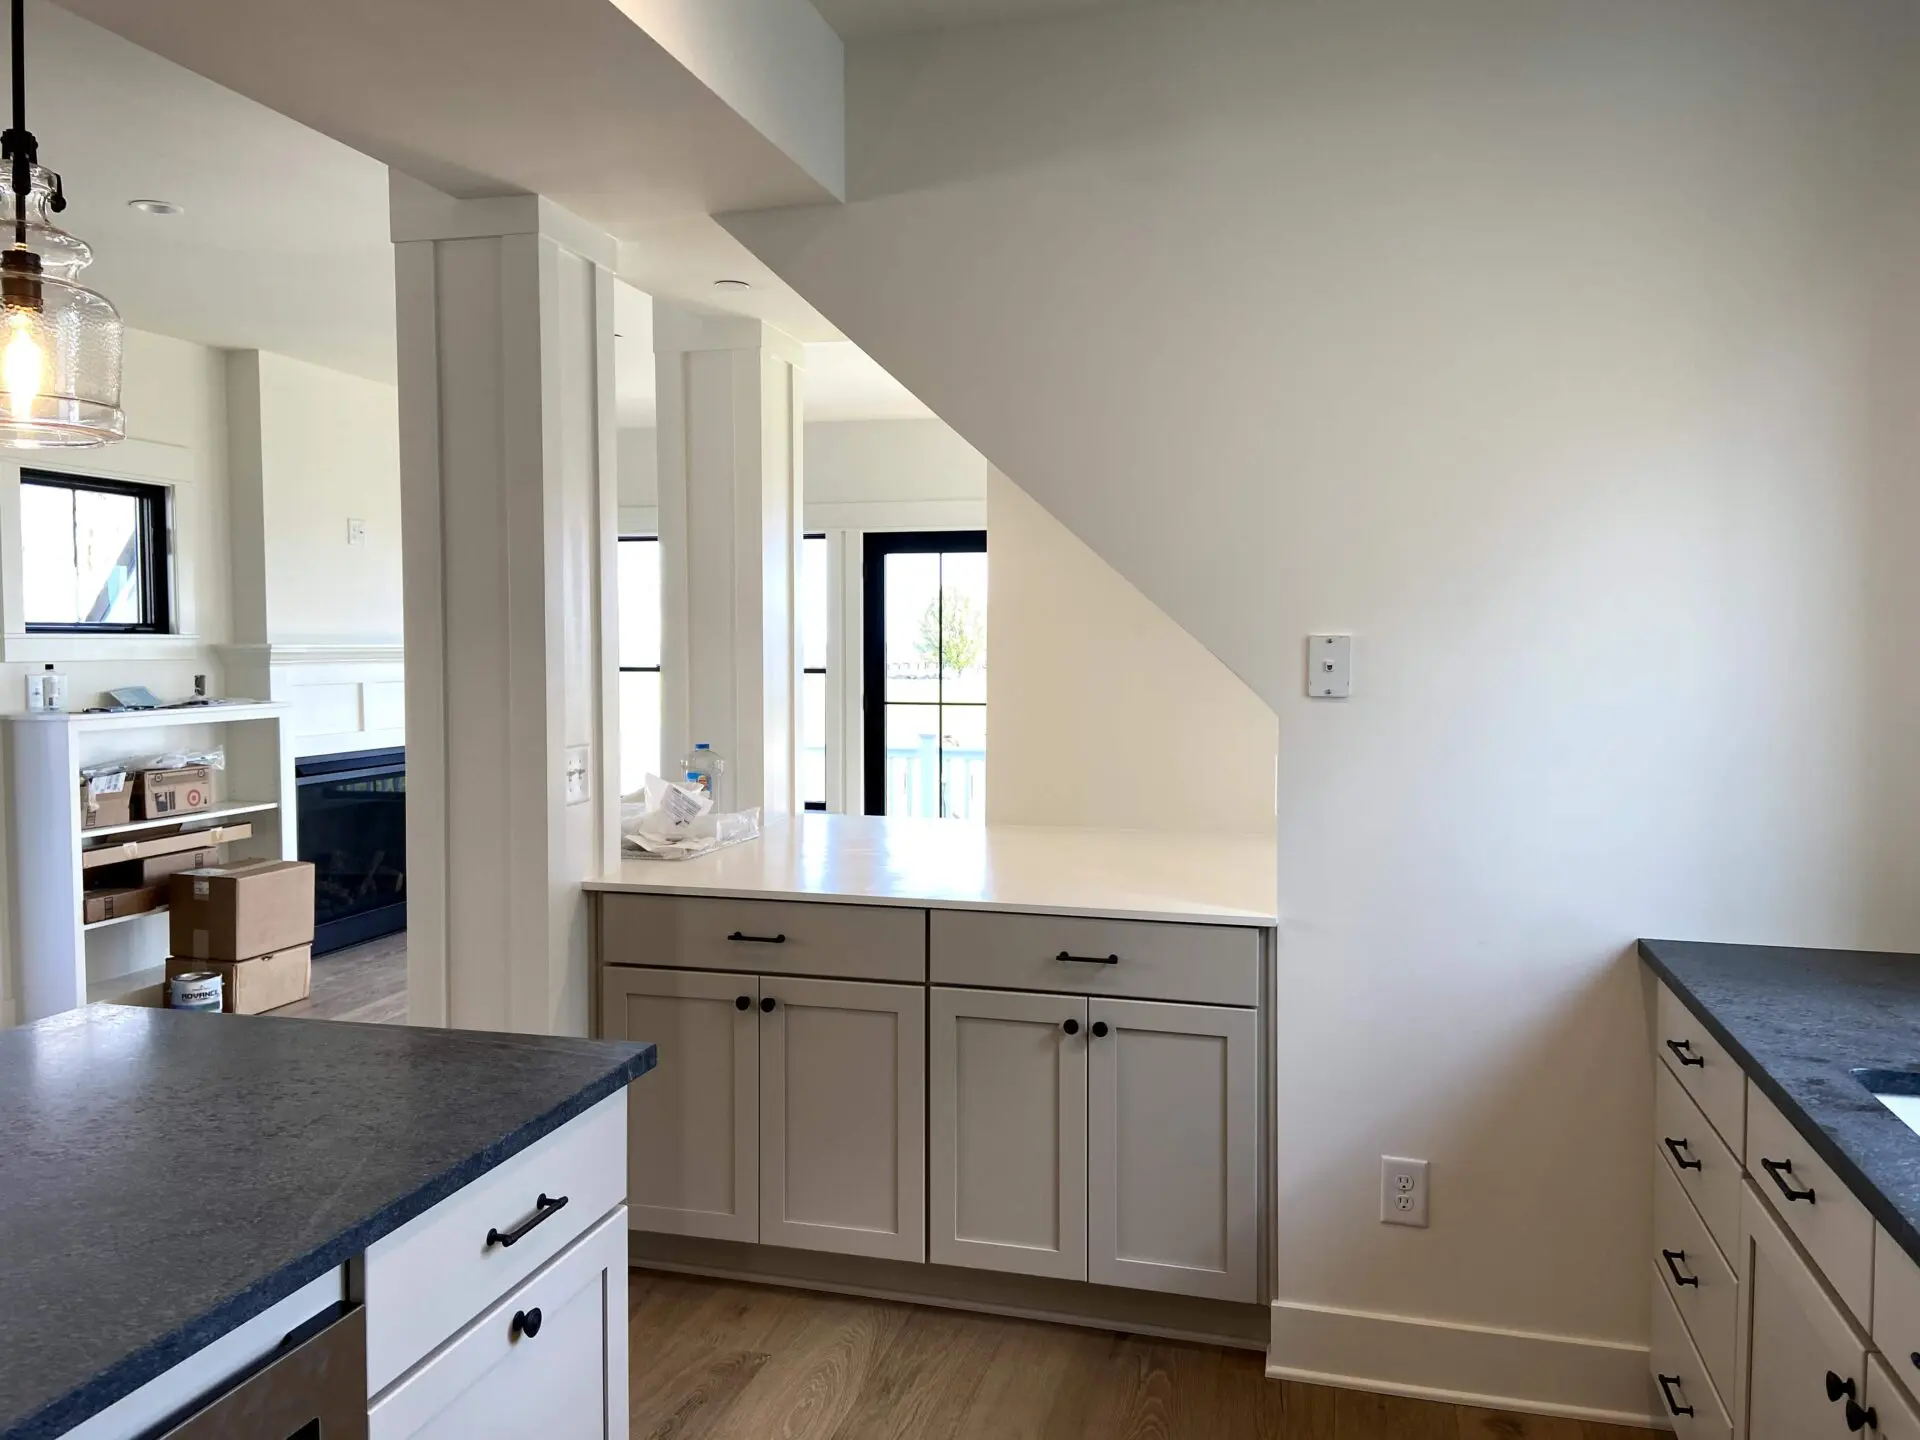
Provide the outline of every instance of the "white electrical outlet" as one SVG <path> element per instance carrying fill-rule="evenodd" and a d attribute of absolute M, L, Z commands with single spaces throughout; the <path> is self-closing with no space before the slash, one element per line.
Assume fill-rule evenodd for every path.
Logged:
<path fill-rule="evenodd" d="M 1425 1228 L 1428 1224 L 1428 1161 L 1421 1159 L 1381 1156 L 1381 1223 Z"/>
<path fill-rule="evenodd" d="M 591 797 L 589 774 L 591 755 L 591 746 L 569 747 L 566 756 L 566 804 L 571 805 L 586 803 Z"/>

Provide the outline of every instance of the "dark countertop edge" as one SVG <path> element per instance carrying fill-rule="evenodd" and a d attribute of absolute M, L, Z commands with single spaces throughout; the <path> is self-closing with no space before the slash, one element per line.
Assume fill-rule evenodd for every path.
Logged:
<path fill-rule="evenodd" d="M 345 1229 L 327 1243 L 286 1264 L 182 1327 L 130 1354 L 80 1387 L 24 1416 L 0 1434 L 0 1440 L 51 1440 L 99 1413 L 319 1277 L 366 1251 L 371 1245 L 656 1067 L 657 1048 L 648 1042 L 619 1065 L 563 1101 L 441 1173 L 378 1212 Z"/>
<path fill-rule="evenodd" d="M 1809 1115 L 1799 1101 L 1744 1047 L 1665 962 L 1656 948 L 1667 941 L 1642 938 L 1637 942 L 1640 958 L 1739 1063 L 1744 1074 L 1765 1093 L 1793 1128 L 1837 1174 L 1853 1196 L 1899 1245 L 1916 1267 L 1920 1267 L 1920 1232 L 1892 1203 L 1846 1151 Z M 1737 1157 L 1744 1173 L 1747 1158 Z"/>

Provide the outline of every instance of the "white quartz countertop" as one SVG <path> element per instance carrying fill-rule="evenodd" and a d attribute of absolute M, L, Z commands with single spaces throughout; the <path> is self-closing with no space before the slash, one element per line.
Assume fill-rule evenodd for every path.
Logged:
<path fill-rule="evenodd" d="M 686 862 L 626 858 L 618 869 L 586 884 L 592 891 L 962 908 L 1213 924 L 1270 926 L 1276 923 L 1276 850 L 1272 841 L 1225 835 L 1167 837 L 1151 833 L 972 825 L 964 822 L 813 814 L 775 824 L 759 839 Z"/>

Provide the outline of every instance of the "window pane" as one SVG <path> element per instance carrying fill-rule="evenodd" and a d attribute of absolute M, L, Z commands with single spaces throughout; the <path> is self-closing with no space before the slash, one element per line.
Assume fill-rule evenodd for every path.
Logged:
<path fill-rule="evenodd" d="M 73 492 L 78 607 L 82 623 L 137 624 L 141 619 L 142 598 L 139 548 L 140 502 L 132 496 L 80 490 Z"/>
<path fill-rule="evenodd" d="M 944 634 L 941 650 L 943 689 L 941 699 L 945 701 L 986 702 L 988 573 L 986 553 L 962 552 L 942 555 L 942 619 Z"/>
<path fill-rule="evenodd" d="M 798 627 L 802 668 L 824 669 L 827 665 L 829 613 L 828 590 L 828 548 L 825 536 L 803 538 L 798 593 Z"/>
<path fill-rule="evenodd" d="M 24 612 L 27 623 L 72 624 L 79 620 L 74 557 L 73 514 L 73 490 L 24 482 L 21 487 Z"/>
<path fill-rule="evenodd" d="M 658 666 L 661 662 L 661 604 L 660 545 L 657 539 L 623 539 L 618 543 L 619 665 L 624 666 Z"/>
<path fill-rule="evenodd" d="M 939 791 L 939 710 L 938 706 L 889 704 L 886 708 L 885 799 L 883 814 L 937 818 L 940 812 Z"/>
<path fill-rule="evenodd" d="M 812 673 L 802 675 L 800 715 L 801 732 L 798 781 L 801 803 L 824 805 L 826 800 L 827 712 L 827 678 L 824 674 Z"/>
<path fill-rule="evenodd" d="M 940 655 L 939 573 L 941 557 L 935 553 L 898 553 L 885 556 L 884 587 L 884 625 L 885 699 L 890 702 L 909 701 L 937 702 Z"/>
<path fill-rule="evenodd" d="M 641 789 L 648 773 L 660 773 L 661 678 L 658 672 L 622 672 L 619 676 L 620 735 L 620 782 L 622 794 L 629 795 Z"/>
<path fill-rule="evenodd" d="M 986 760 L 986 710 L 984 706 L 950 706 L 942 707 L 942 780 L 945 814 L 949 818 L 979 820 L 984 819 Z"/>

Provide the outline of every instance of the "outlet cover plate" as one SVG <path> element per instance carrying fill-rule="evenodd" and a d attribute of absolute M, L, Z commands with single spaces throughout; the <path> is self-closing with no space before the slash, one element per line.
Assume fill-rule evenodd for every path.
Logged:
<path fill-rule="evenodd" d="M 1352 674 L 1352 636 L 1343 634 L 1314 634 L 1308 636 L 1307 651 L 1308 668 L 1307 691 L 1309 697 L 1317 699 L 1345 699 L 1351 696 Z"/>
<path fill-rule="evenodd" d="M 566 802 L 569 806 L 587 803 L 591 797 L 589 774 L 590 768 L 591 747 L 586 745 L 569 747 L 566 756 Z"/>
<path fill-rule="evenodd" d="M 1428 1226 L 1428 1161 L 1421 1159 L 1381 1156 L 1381 1223 L 1424 1228 Z"/>

